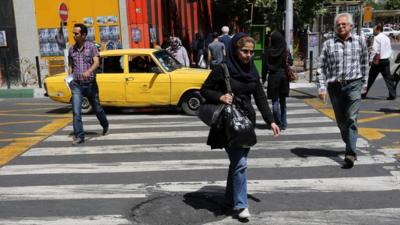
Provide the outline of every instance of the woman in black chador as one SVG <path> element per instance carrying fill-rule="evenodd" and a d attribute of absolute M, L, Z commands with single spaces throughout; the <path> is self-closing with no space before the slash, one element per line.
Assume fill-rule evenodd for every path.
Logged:
<path fill-rule="evenodd" d="M 230 82 L 233 95 L 227 92 L 224 73 L 221 67 L 214 68 L 203 85 L 201 91 L 202 96 L 209 102 L 218 103 L 232 104 L 233 98 L 237 98 L 241 100 L 242 104 L 240 105 L 254 125 L 256 120 L 256 115 L 251 102 L 251 96 L 253 96 L 255 102 L 265 122 L 270 125 L 275 136 L 278 136 L 280 132 L 279 128 L 274 122 L 272 114 L 268 105 L 266 96 L 260 81 L 253 59 L 255 42 L 248 34 L 238 33 L 232 38 L 226 58 L 226 62 L 230 75 Z M 233 148 L 227 146 L 227 139 L 223 129 L 213 127 L 210 131 L 207 142 L 212 148 L 225 148 L 230 161 L 225 197 L 226 204 L 234 209 L 240 219 L 244 219 L 250 217 L 247 198 L 247 157 L 250 147 L 239 147 Z"/>
<path fill-rule="evenodd" d="M 287 65 L 293 64 L 293 61 L 291 57 L 285 40 L 282 34 L 278 31 L 274 31 L 271 35 L 270 40 L 270 44 L 266 54 L 266 64 L 268 76 L 268 86 L 267 88 L 268 98 L 272 100 L 272 108 L 274 119 L 281 129 L 282 130 L 286 129 L 287 125 L 287 114 L 286 99 L 289 95 L 289 81 L 286 73 Z"/>

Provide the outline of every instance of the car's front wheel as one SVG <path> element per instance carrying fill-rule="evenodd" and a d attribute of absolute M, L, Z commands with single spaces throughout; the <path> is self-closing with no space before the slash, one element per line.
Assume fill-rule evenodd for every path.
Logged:
<path fill-rule="evenodd" d="M 82 109 L 82 113 L 84 114 L 88 114 L 92 112 L 93 109 L 89 101 L 86 97 L 83 97 L 82 99 L 82 103 L 81 105 Z"/>
<path fill-rule="evenodd" d="M 197 112 L 200 106 L 203 101 L 203 99 L 199 92 L 197 91 L 192 91 L 185 94 L 182 100 L 181 107 L 184 113 L 188 114 L 189 115 L 197 115 Z"/>

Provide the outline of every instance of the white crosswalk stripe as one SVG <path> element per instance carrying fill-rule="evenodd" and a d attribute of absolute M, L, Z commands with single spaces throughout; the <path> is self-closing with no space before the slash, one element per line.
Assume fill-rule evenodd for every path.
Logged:
<path fill-rule="evenodd" d="M 47 200 L 62 199 L 87 199 L 110 198 L 144 198 L 154 192 L 193 192 L 201 189 L 205 192 L 224 192 L 221 188 L 226 185 L 226 181 L 197 181 L 195 182 L 175 182 L 157 183 L 153 185 L 139 184 L 112 184 L 90 185 L 61 185 L 45 186 L 13 187 L 12 189 L 4 187 L 0 188 L 1 193 L 0 200 L 5 201 Z M 248 180 L 248 188 L 250 194 L 271 193 L 279 192 L 290 193 L 320 192 L 340 192 L 365 191 L 369 192 L 378 191 L 389 191 L 400 190 L 399 178 L 394 176 L 382 176 L 378 177 L 361 177 L 339 178 L 303 179 L 279 180 Z"/>
<path fill-rule="evenodd" d="M 23 154 L 22 156 L 52 156 L 90 154 L 110 154 L 133 153 L 162 153 L 185 152 L 203 152 L 207 151 L 211 148 L 206 145 L 203 143 L 198 143 L 184 144 L 180 143 L 174 144 L 157 144 L 137 145 L 133 144 L 119 145 L 93 146 L 67 147 L 47 148 L 49 147 L 33 148 L 29 151 Z M 256 146 L 252 147 L 251 151 L 262 151 L 266 150 L 271 151 L 280 151 L 284 149 L 293 149 L 300 146 L 303 148 L 344 148 L 345 146 L 341 139 L 321 139 L 310 141 L 311 140 L 281 141 L 277 141 L 259 142 Z M 368 142 L 365 139 L 359 138 L 357 144 L 358 148 L 365 148 L 369 146 Z"/>
<path fill-rule="evenodd" d="M 109 224 L 128 225 L 133 223 L 121 215 L 96 215 L 92 216 L 80 216 L 58 217 L 17 217 L 5 219 L 0 219 L 0 223 L 6 225 L 60 225 L 65 224 L 65 225 L 69 224 L 84 225 L 111 225 Z"/>
<path fill-rule="evenodd" d="M 177 130 L 175 131 L 151 132 L 123 133 L 111 134 L 105 136 L 100 136 L 92 137 L 91 140 L 124 140 L 147 139 L 162 139 L 179 138 L 202 137 L 207 137 L 209 132 L 208 130 L 188 131 Z M 335 126 L 331 126 L 327 127 L 319 127 L 297 128 L 292 128 L 284 131 L 282 135 L 294 135 L 317 134 L 322 134 L 339 133 L 339 129 Z M 65 135 L 55 135 L 46 139 L 45 142 L 68 141 L 72 139 Z M 269 130 L 256 130 L 256 134 L 260 137 L 265 136 L 270 136 L 273 132 Z"/>
<path fill-rule="evenodd" d="M 120 162 L 115 167 L 116 163 L 100 163 L 70 164 L 43 164 L 39 167 L 36 165 L 10 165 L 0 170 L 0 175 L 44 174 L 66 174 L 83 173 L 87 174 L 94 173 L 115 173 L 138 172 L 149 172 L 166 171 L 170 170 L 174 171 L 185 170 L 183 171 L 196 170 L 207 170 L 224 169 L 228 167 L 229 163 L 228 159 L 208 159 L 198 160 L 174 160 L 154 161 L 132 162 Z M 301 158 L 298 157 L 294 158 L 249 158 L 249 168 L 283 168 L 288 167 L 292 168 L 305 167 L 334 166 L 340 165 L 337 160 L 329 158 L 313 157 Z M 393 158 L 380 155 L 375 155 L 371 156 L 358 156 L 357 165 L 378 164 L 393 163 L 397 161 Z"/>
<path fill-rule="evenodd" d="M 110 124 L 110 129 L 114 130 L 118 129 L 149 128 L 153 128 L 176 127 L 207 127 L 204 123 L 200 121 L 173 121 L 163 122 L 157 121 L 159 122 L 145 122 L 138 124 Z M 302 118 L 288 118 L 288 124 L 293 124 L 314 123 L 325 123 L 332 122 L 332 120 L 326 117 L 306 117 Z M 101 125 L 97 124 L 92 125 L 87 125 L 84 127 L 86 131 L 98 130 L 101 129 Z M 62 130 L 68 131 L 72 131 L 74 127 L 68 126 Z M 259 124 L 263 124 L 266 123 L 262 120 L 257 120 L 256 123 Z"/>
<path fill-rule="evenodd" d="M 229 165 L 229 159 L 222 157 L 223 150 L 212 150 L 205 144 L 209 129 L 195 117 L 180 115 L 133 114 L 135 115 L 109 115 L 110 127 L 110 134 L 103 136 L 92 132 L 87 135 L 87 141 L 82 146 L 70 146 L 72 126 L 68 126 L 25 153 L 12 163 L 0 168 L 0 204 L 11 204 L 21 206 L 28 202 L 45 201 L 58 201 L 63 202 L 96 200 L 101 201 L 122 200 L 143 202 L 156 193 L 184 194 L 199 191 L 224 195 L 225 176 L 213 175 L 213 171 L 226 171 Z M 335 122 L 323 116 L 316 110 L 297 99 L 288 98 L 288 129 L 282 132 L 282 136 L 272 140 L 272 131 L 265 129 L 255 129 L 260 141 L 250 151 L 258 157 L 249 157 L 249 170 L 276 170 L 280 175 L 275 176 L 259 174 L 257 178 L 248 180 L 248 194 L 268 195 L 281 193 L 295 195 L 307 194 L 358 193 L 368 193 L 372 195 L 384 192 L 400 192 L 400 173 L 393 171 L 384 173 L 382 168 L 393 168 L 397 161 L 390 155 L 385 155 L 377 151 L 369 151 L 374 148 L 364 139 L 360 137 L 357 144 L 360 154 L 356 163 L 356 167 L 374 168 L 376 175 L 368 176 L 357 170 L 352 174 L 344 172 L 340 168 L 343 158 L 344 145 Z M 254 220 L 255 224 L 328 224 L 332 220 L 336 224 L 363 224 L 365 216 L 378 212 L 389 217 L 383 224 L 390 224 L 399 218 L 400 207 L 368 209 L 337 210 L 328 207 L 317 210 L 301 211 L 297 210 L 268 212 L 261 210 Z M 23 212 L 16 217 L 10 208 L 8 212 L 11 216 L 0 218 L 0 224 L 39 224 L 43 225 L 64 224 L 132 224 L 123 211 L 119 214 L 112 208 L 103 211 L 94 209 L 78 215 L 63 214 L 59 212 L 56 216 L 38 211 L 37 215 Z M 84 116 L 85 130 L 98 132 L 102 129 L 95 116 Z M 209 224 L 235 224 L 236 222 L 229 217 Z M 179 175 L 170 175 L 179 172 L 196 172 L 199 177 L 187 177 Z M 140 174 L 150 177 L 163 172 L 163 180 L 158 180 L 161 175 L 148 180 L 141 178 L 135 179 Z M 133 180 L 114 181 L 115 177 L 128 175 Z M 300 152 L 315 151 L 311 154 L 302 156 L 295 154 L 296 150 Z M 327 171 L 335 171 L 335 167 L 342 171 L 332 177 Z M 264 124 L 259 113 L 257 113 L 257 124 Z M 34 184 L 25 183 L 24 178 L 33 180 Z M 306 171 L 300 178 L 294 175 Z M 331 154 L 316 153 L 325 151 L 329 150 Z M 289 171 L 294 176 L 283 175 Z M 375 221 L 374 217 L 369 215 L 370 221 Z M 350 208 L 359 206 L 351 205 L 346 207 Z M 197 154 L 194 159 L 190 154 Z M 162 155 L 155 160 L 155 155 Z M 309 171 L 320 171 L 318 174 Z M 96 182 L 102 176 L 101 182 Z M 50 178 L 57 178 L 54 182 Z"/>

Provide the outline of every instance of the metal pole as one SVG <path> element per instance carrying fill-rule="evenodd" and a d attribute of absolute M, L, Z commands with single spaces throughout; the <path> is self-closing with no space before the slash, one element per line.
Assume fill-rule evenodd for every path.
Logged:
<path fill-rule="evenodd" d="M 251 3 L 251 16 L 250 20 L 251 19 L 250 24 L 252 27 L 253 15 L 253 8 L 254 4 L 252 3 Z"/>
<path fill-rule="evenodd" d="M 312 81 L 312 77 L 313 63 L 313 51 L 310 51 L 309 64 L 309 83 L 313 82 Z"/>
<path fill-rule="evenodd" d="M 5 57 L 3 58 L 4 66 L 4 72 L 7 85 L 7 88 L 10 89 L 11 84 L 9 74 L 9 70 L 8 66 L 9 68 L 7 57 Z"/>
<path fill-rule="evenodd" d="M 35 55 L 36 65 L 38 80 L 39 88 L 42 88 L 41 75 L 40 69 L 39 58 L 40 57 L 36 56 Z"/>
<path fill-rule="evenodd" d="M 286 5 L 285 24 L 285 39 L 287 43 L 289 51 L 293 53 L 293 13 L 293 0 L 286 0 Z"/>

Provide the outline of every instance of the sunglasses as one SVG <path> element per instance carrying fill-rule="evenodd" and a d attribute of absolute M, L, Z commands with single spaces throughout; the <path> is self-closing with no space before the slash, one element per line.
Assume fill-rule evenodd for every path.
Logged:
<path fill-rule="evenodd" d="M 254 50 L 246 49 L 240 49 L 241 52 L 245 54 L 248 54 L 253 55 L 255 51 Z"/>
<path fill-rule="evenodd" d="M 73 32 L 73 35 L 76 36 L 80 34 L 79 32 Z"/>

